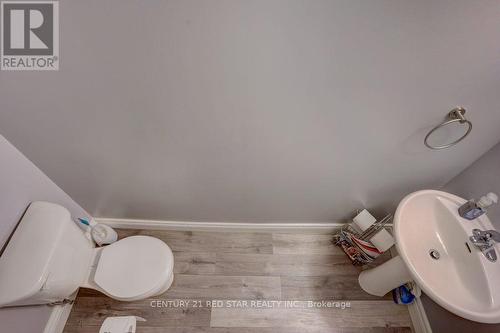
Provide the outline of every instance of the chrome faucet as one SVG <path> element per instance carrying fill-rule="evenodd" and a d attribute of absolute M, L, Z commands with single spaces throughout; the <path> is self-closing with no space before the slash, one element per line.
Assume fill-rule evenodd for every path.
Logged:
<path fill-rule="evenodd" d="M 493 262 L 497 262 L 497 255 L 494 246 L 495 243 L 500 243 L 500 233 L 494 230 L 489 230 L 483 231 L 479 229 L 473 229 L 472 232 L 473 234 L 469 238 L 472 244 L 478 248 L 489 261 Z"/>

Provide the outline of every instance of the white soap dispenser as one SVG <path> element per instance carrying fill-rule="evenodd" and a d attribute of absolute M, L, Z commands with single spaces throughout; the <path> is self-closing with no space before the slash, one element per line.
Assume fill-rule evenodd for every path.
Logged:
<path fill-rule="evenodd" d="M 485 209 L 494 204 L 498 203 L 498 197 L 495 193 L 491 192 L 486 195 L 480 198 L 480 199 L 478 202 L 478 206 L 485 211 L 487 210 Z"/>

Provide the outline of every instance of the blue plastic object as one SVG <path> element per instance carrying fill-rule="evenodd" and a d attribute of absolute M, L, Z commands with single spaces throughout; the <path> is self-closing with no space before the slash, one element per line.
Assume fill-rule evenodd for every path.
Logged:
<path fill-rule="evenodd" d="M 394 302 L 397 304 L 410 304 L 414 301 L 415 297 L 410 291 L 405 284 L 392 291 L 393 297 Z"/>
<path fill-rule="evenodd" d="M 79 222 L 85 225 L 89 226 L 90 224 L 87 220 L 82 218 L 78 218 Z"/>

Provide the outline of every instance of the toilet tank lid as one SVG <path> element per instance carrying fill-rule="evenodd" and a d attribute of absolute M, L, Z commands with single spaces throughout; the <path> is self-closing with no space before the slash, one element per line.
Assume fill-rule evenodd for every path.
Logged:
<path fill-rule="evenodd" d="M 39 201 L 30 204 L 0 258 L 0 307 L 28 298 L 41 290 L 49 274 L 51 260 L 54 256 L 55 250 L 61 238 L 72 227 L 79 229 L 71 220 L 71 216 L 68 210 L 60 205 Z"/>

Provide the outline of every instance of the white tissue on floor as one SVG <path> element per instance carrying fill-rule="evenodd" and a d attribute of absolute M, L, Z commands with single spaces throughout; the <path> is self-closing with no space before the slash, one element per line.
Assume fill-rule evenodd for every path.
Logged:
<path fill-rule="evenodd" d="M 136 333 L 136 321 L 146 321 L 143 317 L 130 316 L 120 316 L 116 317 L 109 317 L 105 319 L 98 333 Z"/>

